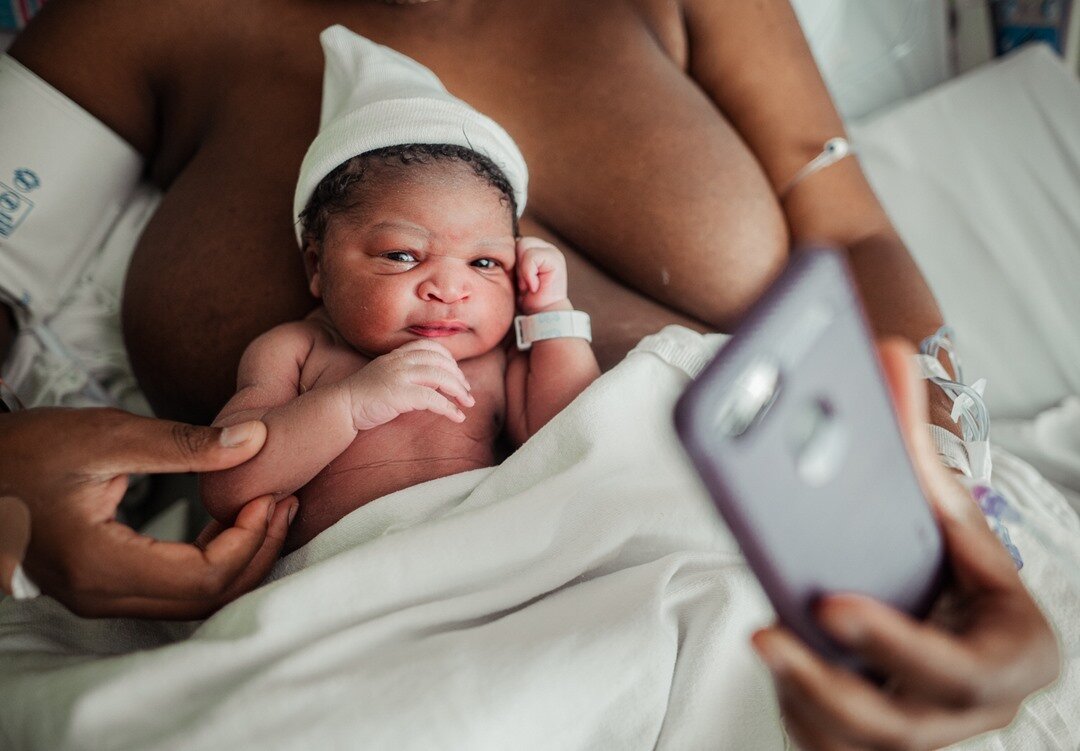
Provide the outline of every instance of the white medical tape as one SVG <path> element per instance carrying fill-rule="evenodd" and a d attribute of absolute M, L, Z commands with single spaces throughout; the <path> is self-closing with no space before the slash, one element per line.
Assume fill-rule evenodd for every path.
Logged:
<path fill-rule="evenodd" d="M 802 168 L 796 174 L 787 184 L 780 193 L 781 198 L 785 196 L 798 184 L 812 175 L 840 161 L 855 152 L 847 139 L 842 137 L 835 137 L 830 139 L 825 143 L 822 151 L 812 160 Z"/>
<path fill-rule="evenodd" d="M 21 326 L 31 319 L 47 318 L 56 310 L 110 230 L 140 179 L 144 160 L 136 150 L 83 109 L 11 57 L 0 54 L 0 260 L 0 297 L 13 306 Z"/>
<path fill-rule="evenodd" d="M 913 358 L 922 378 L 926 379 L 934 377 L 945 379 L 950 379 L 948 372 L 944 369 L 943 365 L 935 358 L 929 355 L 923 354 L 915 354 Z"/>
<path fill-rule="evenodd" d="M 927 428 L 929 432 L 932 445 L 941 463 L 947 467 L 958 470 L 968 477 L 972 477 L 972 468 L 967 449 L 964 443 L 959 437 L 945 429 L 933 424 L 928 424 Z"/>

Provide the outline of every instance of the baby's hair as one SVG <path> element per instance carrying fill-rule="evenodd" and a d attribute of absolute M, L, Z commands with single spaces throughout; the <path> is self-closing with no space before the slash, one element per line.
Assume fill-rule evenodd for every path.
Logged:
<path fill-rule="evenodd" d="M 318 244 L 322 242 L 329 219 L 332 215 L 355 208 L 362 199 L 353 189 L 363 182 L 371 167 L 384 166 L 408 167 L 412 165 L 427 165 L 435 162 L 454 160 L 469 166 L 477 176 L 485 180 L 501 194 L 501 200 L 509 206 L 512 219 L 512 229 L 515 237 L 519 235 L 516 205 L 512 186 L 503 173 L 490 158 L 464 147 L 446 144 L 408 144 L 386 147 L 369 151 L 352 158 L 337 167 L 319 182 L 305 208 L 299 216 L 304 241 L 313 240 Z"/>

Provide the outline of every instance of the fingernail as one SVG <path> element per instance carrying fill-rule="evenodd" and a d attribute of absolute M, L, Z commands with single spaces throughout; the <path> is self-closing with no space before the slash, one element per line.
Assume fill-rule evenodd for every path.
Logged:
<path fill-rule="evenodd" d="M 267 510 L 266 519 L 267 523 L 270 523 L 274 513 L 277 504 L 272 500 L 267 503 Z"/>
<path fill-rule="evenodd" d="M 237 447 L 249 441 L 253 437 L 259 421 L 249 421 L 242 423 L 227 427 L 220 433 L 219 442 L 223 447 Z"/>
<path fill-rule="evenodd" d="M 288 513 L 288 524 L 291 525 L 296 516 L 298 509 L 298 503 L 294 502 L 290 509 Z"/>
<path fill-rule="evenodd" d="M 784 673 L 787 667 L 786 661 L 776 646 L 766 638 L 753 638 L 751 642 L 754 649 L 762 661 L 771 672 L 778 674 Z"/>
<path fill-rule="evenodd" d="M 864 632 L 863 624 L 847 613 L 819 604 L 815 609 L 818 620 L 831 635 L 838 640 L 848 645 L 854 645 L 862 640 Z"/>

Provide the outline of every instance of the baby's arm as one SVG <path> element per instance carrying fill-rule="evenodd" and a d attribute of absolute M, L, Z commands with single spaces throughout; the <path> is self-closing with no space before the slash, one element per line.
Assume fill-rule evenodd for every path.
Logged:
<path fill-rule="evenodd" d="M 215 419 L 214 426 L 224 427 L 254 419 L 261 419 L 267 425 L 267 438 L 261 451 L 249 461 L 232 469 L 201 475 L 200 492 L 203 504 L 214 518 L 227 522 L 249 499 L 273 493 L 275 500 L 286 497 L 308 482 L 351 443 L 356 434 L 351 413 L 350 398 L 343 383 L 317 388 L 301 395 L 300 376 L 304 364 L 313 347 L 317 333 L 311 325 L 299 322 L 281 325 L 260 336 L 248 346 L 239 365 L 237 391 Z"/>
<path fill-rule="evenodd" d="M 512 351 L 506 374 L 507 408 L 507 430 L 514 445 L 520 445 L 578 396 L 600 373 L 596 358 L 588 341 L 580 338 L 557 338 L 535 342 L 527 352 Z M 570 311 L 574 309 L 567 297 L 567 276 L 565 260 L 560 251 L 552 245 L 537 238 L 525 237 L 518 241 L 517 273 L 521 312 L 526 315 L 552 311 Z"/>
<path fill-rule="evenodd" d="M 243 504 L 254 498 L 271 493 L 276 499 L 285 498 L 306 484 L 349 446 L 359 431 L 377 427 L 408 411 L 429 410 L 461 423 L 465 414 L 447 398 L 452 397 L 465 407 L 474 405 L 467 381 L 445 347 L 430 341 L 414 341 L 382 356 L 338 382 L 320 385 L 301 394 L 300 373 L 318 334 L 306 323 L 292 323 L 277 327 L 254 341 L 242 357 L 238 377 L 238 391 L 215 420 L 215 426 L 226 426 L 258 418 L 267 425 L 267 438 L 261 451 L 251 460 L 233 469 L 201 476 L 201 499 L 211 515 L 220 520 L 230 520 Z"/>

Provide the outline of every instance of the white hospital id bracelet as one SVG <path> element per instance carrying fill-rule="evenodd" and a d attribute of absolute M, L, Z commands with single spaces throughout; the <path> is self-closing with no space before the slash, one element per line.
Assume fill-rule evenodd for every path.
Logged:
<path fill-rule="evenodd" d="M 582 311 L 572 311 L 551 311 L 537 314 L 515 316 L 514 323 L 517 347 L 522 351 L 530 349 L 534 342 L 557 338 L 580 338 L 592 342 L 590 316 Z"/>

